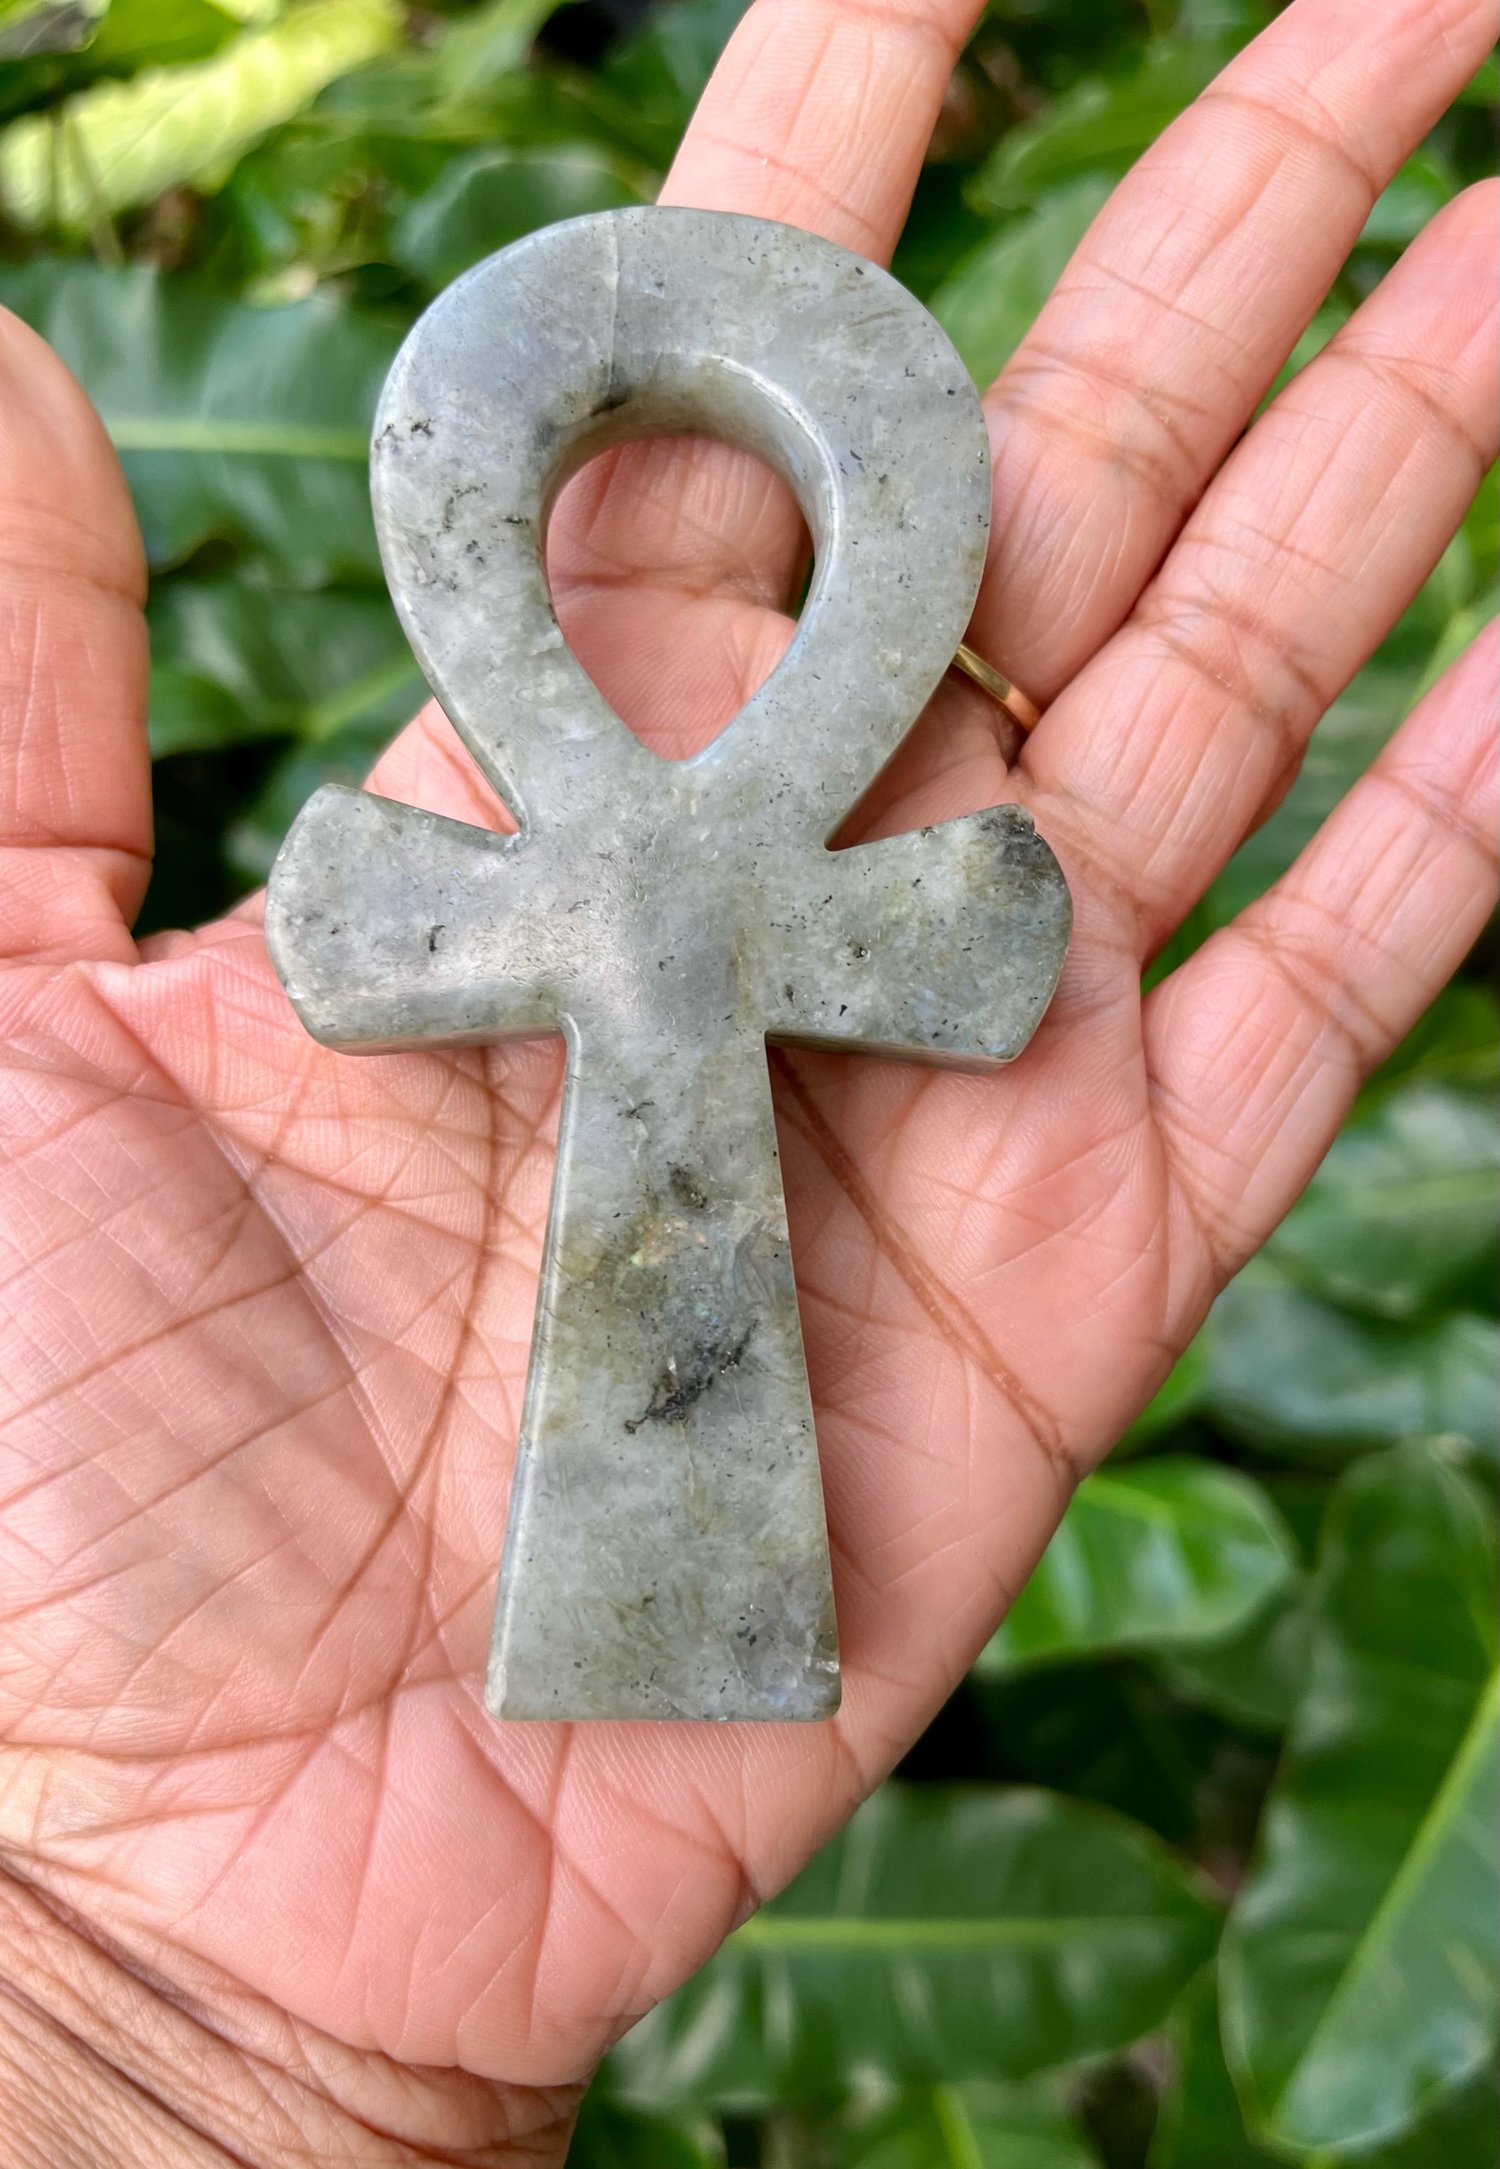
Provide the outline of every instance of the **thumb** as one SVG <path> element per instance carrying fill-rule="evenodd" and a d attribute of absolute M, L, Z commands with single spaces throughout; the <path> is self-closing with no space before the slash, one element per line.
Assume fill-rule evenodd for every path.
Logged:
<path fill-rule="evenodd" d="M 143 897 L 151 856 L 150 768 L 145 726 L 147 645 L 142 614 L 146 565 L 128 491 L 106 431 L 82 391 L 49 348 L 17 319 L 0 309 L 0 956 L 134 958 L 128 926 Z"/>

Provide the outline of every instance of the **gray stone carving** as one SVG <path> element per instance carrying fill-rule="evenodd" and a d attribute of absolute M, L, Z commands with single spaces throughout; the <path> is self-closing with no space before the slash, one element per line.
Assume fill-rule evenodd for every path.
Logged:
<path fill-rule="evenodd" d="M 294 1006 L 316 1039 L 353 1053 L 563 1033 L 568 1080 L 489 1676 L 488 1705 L 503 1718 L 817 1719 L 838 1707 L 839 1671 L 821 1489 L 773 1126 L 766 1040 L 984 1069 L 1010 1061 L 1031 1037 L 1060 973 L 1071 913 L 1061 871 L 1023 812 L 1006 806 L 836 854 L 824 842 L 922 709 L 963 636 L 984 564 L 990 489 L 985 435 L 975 393 L 940 328 L 885 272 L 815 238 L 762 220 L 645 208 L 585 218 L 528 237 L 463 277 L 423 316 L 395 364 L 375 427 L 372 486 L 391 590 L 418 659 L 456 729 L 522 825 L 508 838 L 352 790 L 320 790 L 289 834 L 269 882 L 266 939 Z M 548 509 L 566 476 L 609 442 L 687 428 L 750 448 L 787 478 L 815 538 L 816 578 L 791 651 L 729 727 L 693 760 L 663 762 L 623 727 L 564 644 L 548 596 L 542 545 Z"/>

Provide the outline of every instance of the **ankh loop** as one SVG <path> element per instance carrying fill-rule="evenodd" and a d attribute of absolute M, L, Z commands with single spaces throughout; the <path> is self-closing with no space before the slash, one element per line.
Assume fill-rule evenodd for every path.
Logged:
<path fill-rule="evenodd" d="M 1052 853 L 1013 805 L 834 853 L 825 841 L 894 750 L 943 675 L 966 628 L 984 565 L 989 521 L 989 452 L 977 397 L 948 340 L 923 308 L 879 268 L 805 233 L 760 220 L 679 209 L 635 209 L 579 219 L 524 238 L 461 278 L 419 321 L 393 367 L 374 430 L 373 499 L 391 593 L 418 661 L 455 729 L 522 825 L 507 837 L 347 788 L 316 792 L 289 834 L 271 876 L 265 931 L 277 969 L 307 1030 L 330 1048 L 372 1052 L 564 1034 L 568 1074 L 488 1679 L 488 1707 L 502 1718 L 821 1719 L 838 1708 L 839 1662 L 822 1493 L 773 1121 L 766 1041 L 989 1070 L 1021 1052 L 1053 994 L 1069 934 L 1069 892 Z M 815 543 L 815 578 L 790 651 L 726 729 L 691 760 L 658 758 L 615 715 L 563 641 L 544 574 L 545 520 L 562 482 L 609 443 L 682 430 L 702 432 L 760 455 L 795 492 Z"/>

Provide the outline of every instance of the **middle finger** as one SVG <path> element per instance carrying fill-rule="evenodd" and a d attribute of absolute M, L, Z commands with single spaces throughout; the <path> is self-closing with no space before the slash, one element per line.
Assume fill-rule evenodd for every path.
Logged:
<path fill-rule="evenodd" d="M 594 463 L 562 497 L 552 524 L 548 565 L 563 631 L 602 691 L 660 751 L 689 752 L 732 714 L 778 656 L 788 633 L 761 613 L 791 606 L 807 550 L 803 521 L 789 491 L 759 463 L 717 445 L 679 440 L 626 446 Z M 894 249 L 959 50 L 978 12 L 980 0 L 756 0 L 728 42 L 694 116 L 659 199 L 665 204 L 749 214 L 789 223 L 882 263 Z M 661 676 L 662 642 L 677 651 L 677 668 Z M 723 608 L 726 596 L 760 606 L 757 612 Z"/>
<path fill-rule="evenodd" d="M 611 704 L 653 749 L 676 758 L 693 752 L 733 715 L 776 663 L 792 632 L 788 619 L 807 540 L 791 493 L 760 463 L 725 446 L 678 438 L 625 445 L 591 463 L 562 493 L 548 532 L 548 572 L 559 621 L 571 647 Z M 700 102 L 661 194 L 661 202 L 779 219 L 883 261 L 895 246 L 956 57 L 982 2 L 976 0 L 756 0 L 729 41 Z M 503 820 L 497 802 L 440 712 L 430 705 L 385 753 L 372 778 L 375 789 L 468 821 Z"/>

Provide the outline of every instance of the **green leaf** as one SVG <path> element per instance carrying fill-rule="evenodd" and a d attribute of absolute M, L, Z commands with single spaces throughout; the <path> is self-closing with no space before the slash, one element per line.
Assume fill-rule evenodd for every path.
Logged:
<path fill-rule="evenodd" d="M 1012 2079 L 1129 2042 L 1156 2024 L 1213 1939 L 1214 1917 L 1193 1879 L 1149 1833 L 1106 1812 L 1042 1792 L 884 1787 L 783 1895 L 734 1935 L 701 1974 L 627 2036 L 615 2054 L 622 2085 L 634 2096 L 650 2100 L 762 2101 L 822 2093 L 840 2077 L 873 2070 L 900 2084 L 996 2075 Z"/>
<path fill-rule="evenodd" d="M 963 193 L 964 168 L 929 159 L 919 177 L 904 226 L 890 265 L 894 276 L 924 301 L 989 234 L 990 222 L 971 209 Z"/>
<path fill-rule="evenodd" d="M 1414 1436 L 1453 1435 L 1492 1461 L 1500 1450 L 1500 1416 L 1495 1405 L 1500 1339 L 1492 1320 L 1462 1311 L 1406 1324 L 1352 1316 L 1293 1286 L 1264 1258 L 1247 1267 L 1218 1299 L 1205 1330 L 1210 1360 L 1206 1401 L 1220 1425 L 1254 1445 L 1300 1460 L 1336 1465 L 1352 1455 Z"/>
<path fill-rule="evenodd" d="M 287 830 L 310 794 L 326 782 L 356 787 L 362 783 L 389 738 L 390 730 L 382 724 L 372 729 L 355 725 L 317 743 L 298 743 L 271 766 L 258 793 L 229 826 L 224 839 L 225 857 L 248 887 L 265 880 Z"/>
<path fill-rule="evenodd" d="M 1500 582 L 1494 582 L 1490 588 L 1454 614 L 1443 628 L 1433 649 L 1428 666 L 1416 688 L 1414 699 L 1422 696 L 1436 683 L 1500 611 Z"/>
<path fill-rule="evenodd" d="M 1296 1208 L 1268 1244 L 1269 1255 L 1290 1275 L 1335 1302 L 1393 1318 L 1410 1318 L 1493 1263 L 1500 1206 L 1500 1138 L 1493 1109 L 1467 1094 L 1433 1085 L 1415 1084 L 1385 1094 L 1344 1127 Z"/>
<path fill-rule="evenodd" d="M 1497 2124 L 1500 2120 L 1500 2088 L 1493 2073 L 1487 2073 L 1441 2097 L 1419 2123 L 1397 2140 L 1351 2158 L 1355 2169 L 1495 2169 Z"/>
<path fill-rule="evenodd" d="M 246 24 L 246 11 L 218 0 L 110 0 L 97 35 L 89 45 L 83 70 L 87 75 L 130 74 L 145 66 L 175 66 L 207 57 L 226 46 Z M 275 12 L 274 5 L 261 11 L 268 17 Z"/>
<path fill-rule="evenodd" d="M 647 200 L 649 189 L 643 176 L 632 177 L 615 157 L 588 144 L 577 144 L 550 149 L 478 151 L 449 165 L 434 186 L 418 198 L 396 224 L 390 245 L 393 258 L 429 289 L 441 288 L 488 254 L 548 223 Z"/>
<path fill-rule="evenodd" d="M 397 329 L 323 296 L 279 308 L 252 308 L 138 267 L 116 271 L 85 264 L 44 260 L 0 270 L 0 298 L 49 340 L 88 390 L 121 452 L 153 567 L 176 564 L 211 540 L 261 553 L 279 572 L 299 585 L 342 579 L 380 579 L 366 474 L 370 418 L 400 335 Z"/>
<path fill-rule="evenodd" d="M 1052 192 L 1031 212 L 1008 221 L 933 292 L 930 304 L 978 385 L 987 386 L 1021 342 L 1109 192 L 1110 181 L 1095 174 Z"/>
<path fill-rule="evenodd" d="M 1452 173 L 1426 149 L 1410 157 L 1377 200 L 1370 213 L 1360 237 L 1361 244 L 1398 252 L 1407 246 L 1456 192 Z"/>
<path fill-rule="evenodd" d="M 1217 1642 L 1160 1651 L 1155 1660 L 1156 1671 L 1181 1697 L 1251 1731 L 1280 1734 L 1290 1725 L 1305 1672 L 1309 1626 L 1300 1589 L 1275 1597 L 1245 1624 Z"/>
<path fill-rule="evenodd" d="M 1352 2148 L 1397 2136 L 1415 2123 L 1436 2096 L 1490 2063 L 1497 2037 L 1495 1908 L 1500 1897 L 1496 1742 L 1495 1557 L 1493 1515 L 1468 1481 L 1431 1452 L 1407 1451 L 1363 1465 L 1344 1478 L 1330 1509 L 1315 1596 L 1317 1622 L 1308 1685 L 1265 1819 L 1261 1849 L 1226 1930 L 1221 1976 L 1229 2059 L 1254 2126 L 1284 2148 Z"/>
<path fill-rule="evenodd" d="M 379 265 L 382 280 L 389 280 L 389 210 L 430 185 L 453 152 L 453 146 L 424 139 L 419 133 L 368 134 L 359 128 L 344 128 L 330 115 L 315 114 L 278 131 L 240 161 L 213 203 L 214 225 L 221 238 L 222 263 L 238 268 L 258 302 L 299 299 L 320 281 L 342 278 L 367 265 Z"/>
<path fill-rule="evenodd" d="M 1446 650 L 1450 656 L 1494 608 L 1496 584 L 1500 579 L 1500 475 L 1493 466 L 1481 480 L 1460 526 L 1410 606 L 1402 622 L 1430 644 L 1416 691 L 1435 680 Z"/>
<path fill-rule="evenodd" d="M 567 2169 L 721 2169 L 724 2157 L 721 2143 L 703 2119 L 670 2117 L 648 2113 L 616 2101 L 597 2087 L 586 2096 L 567 2156 Z"/>
<path fill-rule="evenodd" d="M 983 1768 L 1005 1781 L 1065 1789 L 1070 1797 L 1089 1799 L 1146 1826 L 1169 1843 L 1211 1849 L 1226 1832 L 1240 1839 L 1269 1778 L 1269 1750 L 1260 1751 L 1237 1729 L 1232 1736 L 1206 1707 L 1189 1705 L 1164 1684 L 1156 1659 L 1094 1658 L 969 1679 L 960 1709 L 978 1716 Z"/>
<path fill-rule="evenodd" d="M 1092 1652 L 1212 1641 L 1244 1625 L 1293 1575 L 1294 1545 L 1272 1502 L 1248 1476 L 1210 1461 L 1158 1459 L 1089 1476 L 1079 1488 L 1041 1562 L 979 1660 L 980 1673 L 1001 1671 L 1031 1662 Z"/>
<path fill-rule="evenodd" d="M 1177 36 L 1197 40 L 1212 40 L 1219 46 L 1237 47 L 1248 42 L 1266 27 L 1277 11 L 1278 0 L 1176 0 L 1170 10 L 1170 19 Z"/>
<path fill-rule="evenodd" d="M 1180 2001 L 1167 2031 L 1173 2067 L 1146 2169 L 1282 2169 L 1292 2156 L 1267 2150 L 1247 2134 L 1223 2053 L 1217 1992 L 1212 1968 L 1206 1968 Z M 1494 2169 L 1497 2111 L 1500 2107 L 1495 2076 L 1489 2073 L 1442 2096 L 1420 2122 L 1398 2140 L 1354 2153 L 1296 2155 L 1306 2169 L 1331 2169 L 1335 2158 L 1355 2169 Z"/>
<path fill-rule="evenodd" d="M 1361 1101 L 1370 1105 L 1387 1092 L 1417 1082 L 1467 1091 L 1489 1104 L 1500 1087 L 1500 1006 L 1490 988 L 1458 981 L 1444 990 L 1414 1029 L 1369 1081 Z"/>
<path fill-rule="evenodd" d="M 1215 1970 L 1208 1966 L 1191 1985 L 1172 2014 L 1168 2032 L 1172 2069 L 1146 2169 L 1273 2169 L 1284 2157 L 1272 2154 L 1247 2135 L 1236 2093 L 1222 2051 Z"/>
<path fill-rule="evenodd" d="M 846 2129 L 836 2152 L 837 2169 L 1099 2169 L 1099 2156 L 1046 2089 L 1006 2087 L 990 2081 L 917 2090 L 905 2095 L 874 2118 Z"/>
<path fill-rule="evenodd" d="M 399 31 L 395 0 L 309 0 L 278 24 L 234 39 L 222 52 L 196 65 L 149 71 L 122 83 L 104 82 L 78 94 L 52 113 L 17 119 L 0 138 L 0 203 L 13 223 L 24 228 L 86 229 L 100 217 L 134 207 L 181 183 L 208 184 L 224 175 L 250 144 L 308 104 L 333 79 L 391 46 Z"/>
<path fill-rule="evenodd" d="M 664 166 L 670 159 L 724 47 L 746 9 L 749 0 L 678 0 L 654 10 L 644 30 L 609 54 L 598 73 L 597 81 L 614 106 L 631 115 L 634 134 L 645 154 Z"/>
<path fill-rule="evenodd" d="M 432 72 L 438 97 L 472 97 L 521 66 L 541 26 L 554 11 L 558 0 L 494 0 L 449 24 L 435 52 Z"/>
<path fill-rule="evenodd" d="M 176 579 L 159 584 L 150 609 L 153 658 L 150 716 L 152 751 L 158 757 L 266 735 L 289 735 L 315 744 L 351 727 L 393 734 L 420 706 L 427 692 L 390 605 L 382 595 L 324 590 L 304 593 L 265 589 L 240 582 Z"/>
<path fill-rule="evenodd" d="M 981 209 L 1000 211 L 1026 209 L 1045 192 L 1097 174 L 1119 177 L 1213 78 L 1222 57 L 1216 46 L 1172 42 L 1152 46 L 1135 72 L 1118 81 L 1090 77 L 1048 104 L 1033 118 L 1011 129 L 970 185 L 971 200 Z"/>
<path fill-rule="evenodd" d="M 1491 115 L 1500 101 L 1500 64 L 1493 53 L 1487 57 L 1460 95 L 1461 103 L 1481 106 Z"/>

